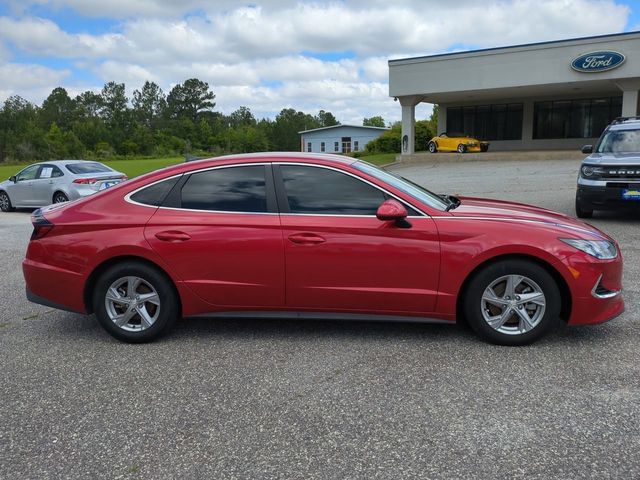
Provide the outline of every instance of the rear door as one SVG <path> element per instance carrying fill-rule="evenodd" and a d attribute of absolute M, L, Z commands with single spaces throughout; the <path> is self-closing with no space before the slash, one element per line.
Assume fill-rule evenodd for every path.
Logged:
<path fill-rule="evenodd" d="M 156 252 L 161 255 L 178 277 L 201 298 L 215 306 L 215 310 L 243 308 L 272 310 L 284 306 L 284 261 L 283 242 L 270 165 L 266 164 L 246 164 L 211 168 L 185 175 L 174 187 L 164 203 L 151 218 L 145 229 L 145 236 Z"/>
<path fill-rule="evenodd" d="M 440 264 L 440 248 L 435 221 L 423 214 L 411 209 L 410 228 L 400 228 L 393 222 L 382 222 L 376 218 L 377 207 L 390 195 L 354 175 L 329 167 L 299 164 L 282 163 L 274 167 L 285 247 L 287 308 L 304 310 L 399 314 L 422 314 L 434 311 L 437 295 Z"/>
<path fill-rule="evenodd" d="M 36 177 L 32 182 L 32 195 L 36 206 L 50 205 L 53 201 L 53 195 L 55 191 L 61 188 L 61 183 L 63 180 L 63 173 L 57 166 L 50 164 L 42 164 L 40 169 Z"/>

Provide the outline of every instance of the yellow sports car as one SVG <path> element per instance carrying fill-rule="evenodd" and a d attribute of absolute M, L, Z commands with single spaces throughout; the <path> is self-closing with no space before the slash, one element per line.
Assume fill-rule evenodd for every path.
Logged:
<path fill-rule="evenodd" d="M 428 144 L 428 149 L 430 153 L 435 153 L 439 151 L 457 151 L 458 153 L 473 152 L 486 152 L 490 146 L 488 142 L 481 141 L 464 134 L 443 133 L 438 136 L 431 139 Z"/>

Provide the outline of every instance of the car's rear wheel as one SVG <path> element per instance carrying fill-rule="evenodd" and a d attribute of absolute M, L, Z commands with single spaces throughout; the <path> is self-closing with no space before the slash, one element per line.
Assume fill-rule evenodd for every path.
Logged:
<path fill-rule="evenodd" d="M 465 145 L 461 144 L 459 144 L 457 148 L 458 153 L 465 153 L 467 149 Z"/>
<path fill-rule="evenodd" d="M 170 280 L 162 273 L 147 264 L 136 262 L 116 264 L 104 272 L 96 282 L 93 299 L 94 310 L 101 325 L 114 337 L 125 342 L 138 343 L 150 341 L 167 332 L 177 320 L 180 311 L 178 296 Z"/>
<path fill-rule="evenodd" d="M 477 273 L 471 281 L 464 297 L 464 314 L 470 326 L 482 338 L 492 343 L 513 346 L 529 344 L 540 338 L 558 322 L 561 304 L 560 291 L 554 278 L 542 267 L 532 262 L 524 260 L 504 260 L 489 265 Z"/>
<path fill-rule="evenodd" d="M 436 144 L 433 142 L 429 142 L 428 147 L 428 151 L 431 153 L 437 153 L 438 150 Z"/>
<path fill-rule="evenodd" d="M 575 203 L 575 208 L 576 216 L 579 218 L 592 218 L 593 214 L 593 209 L 585 208 L 581 203 L 577 197 Z"/>
<path fill-rule="evenodd" d="M 60 203 L 67 202 L 70 200 L 69 199 L 65 193 L 61 192 L 56 192 L 52 199 L 54 204 L 55 203 Z"/>
<path fill-rule="evenodd" d="M 10 212 L 14 210 L 13 205 L 12 207 L 11 201 L 7 193 L 1 190 L 0 195 L 0 210 L 3 212 Z"/>

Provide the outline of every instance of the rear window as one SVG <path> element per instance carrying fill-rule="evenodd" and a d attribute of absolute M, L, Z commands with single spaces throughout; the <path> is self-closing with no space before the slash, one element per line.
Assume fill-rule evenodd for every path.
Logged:
<path fill-rule="evenodd" d="M 96 162 L 85 162 L 81 163 L 75 163 L 65 164 L 65 168 L 74 174 L 88 174 L 99 173 L 112 172 L 113 170 L 106 166 L 100 163 Z"/>
<path fill-rule="evenodd" d="M 132 201 L 143 204 L 153 206 L 160 206 L 180 177 L 180 175 L 151 185 L 136 192 L 130 198 Z"/>

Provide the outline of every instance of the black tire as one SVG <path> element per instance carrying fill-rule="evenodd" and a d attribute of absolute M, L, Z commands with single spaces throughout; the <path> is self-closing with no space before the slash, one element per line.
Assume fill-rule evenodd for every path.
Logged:
<path fill-rule="evenodd" d="M 561 307 L 561 295 L 556 281 L 544 268 L 530 261 L 515 259 L 499 261 L 487 266 L 475 274 L 463 295 L 463 306 L 465 318 L 472 329 L 482 338 L 491 343 L 509 346 L 516 346 L 529 344 L 539 339 L 558 323 Z M 499 282 L 491 291 L 495 294 L 494 298 L 505 303 L 501 308 L 482 298 L 494 282 Z M 510 276 L 514 278 L 523 277 L 522 281 L 515 285 L 513 298 L 509 300 L 507 280 L 500 280 Z M 538 295 L 536 303 L 532 301 L 525 304 L 516 304 L 516 300 L 526 302 L 521 297 L 527 295 Z M 504 317 L 508 319 L 501 325 L 491 326 L 485 317 L 500 320 Z M 532 322 L 528 324 L 522 320 L 522 313 Z M 501 298 L 498 289 L 505 284 Z M 539 301 L 544 301 L 544 306 L 536 305 Z M 524 324 L 529 329 L 522 329 Z M 536 312 L 531 316 L 530 311 Z"/>
<path fill-rule="evenodd" d="M 0 210 L 3 212 L 11 212 L 15 210 L 7 193 L 3 191 L 0 191 Z"/>
<path fill-rule="evenodd" d="M 56 192 L 53 196 L 52 200 L 54 204 L 55 203 L 62 203 L 67 202 L 70 200 L 64 192 Z"/>
<path fill-rule="evenodd" d="M 101 274 L 95 285 L 93 295 L 93 303 L 94 311 L 99 322 L 106 331 L 118 340 L 131 343 L 140 343 L 152 341 L 170 330 L 180 315 L 180 307 L 179 298 L 172 282 L 166 275 L 154 267 L 144 263 L 134 261 L 114 265 Z M 127 307 L 123 304 L 114 307 L 118 302 L 107 301 L 107 293 L 112 286 L 123 280 L 127 288 L 115 289 L 127 295 L 128 285 L 126 279 L 131 277 L 140 278 L 141 282 L 131 297 L 139 298 L 144 295 L 157 294 L 158 306 L 156 311 L 152 302 L 140 302 L 137 307 Z M 126 325 L 118 326 L 112 319 L 112 315 L 122 312 L 128 313 L 130 309 L 133 316 Z M 146 313 L 156 317 L 150 326 L 144 327 L 138 307 L 143 308 Z M 135 330 L 138 323 L 140 328 Z"/>
<path fill-rule="evenodd" d="M 429 142 L 428 147 L 428 151 L 431 153 L 437 153 L 438 150 L 436 145 L 435 142 Z"/>
<path fill-rule="evenodd" d="M 459 144 L 457 148 L 457 152 L 463 154 L 461 153 L 465 153 L 467 150 L 466 146 L 462 144 Z"/>
<path fill-rule="evenodd" d="M 583 206 L 577 197 L 576 196 L 575 207 L 576 216 L 579 218 L 592 218 L 593 216 L 593 209 L 585 208 Z"/>

